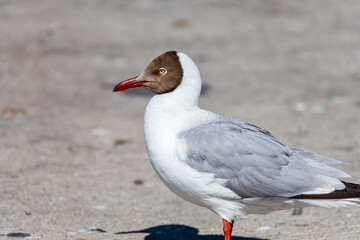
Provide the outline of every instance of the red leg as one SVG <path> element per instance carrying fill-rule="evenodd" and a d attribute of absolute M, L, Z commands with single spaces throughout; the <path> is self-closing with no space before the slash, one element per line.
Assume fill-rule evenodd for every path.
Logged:
<path fill-rule="evenodd" d="M 230 222 L 232 223 L 229 222 L 224 219 L 223 220 L 223 224 L 224 228 L 223 226 L 224 236 L 224 240 L 229 240 L 231 239 L 231 235 L 234 221 Z"/>

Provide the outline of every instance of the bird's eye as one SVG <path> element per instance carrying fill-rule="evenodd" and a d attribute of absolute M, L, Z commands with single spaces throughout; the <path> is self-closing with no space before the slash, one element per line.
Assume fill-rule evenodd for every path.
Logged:
<path fill-rule="evenodd" d="M 167 71 L 165 68 L 161 68 L 158 70 L 158 74 L 163 75 L 164 75 L 168 72 Z"/>

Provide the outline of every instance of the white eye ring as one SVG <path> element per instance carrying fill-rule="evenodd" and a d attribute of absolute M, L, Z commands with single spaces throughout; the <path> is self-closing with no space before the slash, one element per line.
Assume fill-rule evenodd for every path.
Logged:
<path fill-rule="evenodd" d="M 158 71 L 159 74 L 161 75 L 165 75 L 167 72 L 168 71 L 164 68 L 160 68 Z"/>

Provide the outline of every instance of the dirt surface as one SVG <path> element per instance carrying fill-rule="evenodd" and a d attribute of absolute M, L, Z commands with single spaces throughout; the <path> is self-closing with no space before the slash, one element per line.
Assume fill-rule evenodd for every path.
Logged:
<path fill-rule="evenodd" d="M 138 75 L 153 58 L 169 49 L 186 52 L 197 64 L 202 74 L 205 91 L 200 100 L 200 107 L 228 116 L 236 117 L 264 127 L 285 143 L 341 160 L 348 164 L 340 167 L 354 177 L 350 181 L 360 182 L 360 1 L 308 1 L 160 1 L 76 0 L 70 1 L 0 0 L 0 239 L 14 238 L 45 239 L 222 239 L 222 220 L 212 212 L 181 200 L 168 190 L 156 175 L 148 161 L 143 138 L 143 112 L 151 96 L 143 90 L 112 94 L 112 88 L 121 80 Z M 360 239 L 360 207 L 343 209 L 306 208 L 301 216 L 292 216 L 290 211 L 282 211 L 264 215 L 251 215 L 248 219 L 235 221 L 234 240 L 255 239 Z M 114 233 L 136 231 L 126 234 Z"/>

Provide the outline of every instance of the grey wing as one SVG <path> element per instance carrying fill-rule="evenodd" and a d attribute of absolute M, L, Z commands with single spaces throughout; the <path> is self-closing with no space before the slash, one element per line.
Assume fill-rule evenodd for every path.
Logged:
<path fill-rule="evenodd" d="M 321 194 L 344 188 L 343 183 L 337 178 L 350 177 L 345 173 L 328 165 L 337 165 L 341 162 L 282 144 L 271 135 L 267 130 L 236 119 L 224 118 L 209 123 L 203 124 L 183 132 L 179 136 L 179 144 L 186 151 L 186 155 L 182 157 L 186 164 L 201 172 L 213 173 L 215 177 L 227 180 L 226 186 L 242 197 L 257 197 L 276 196 L 289 197 L 301 194 Z"/>

